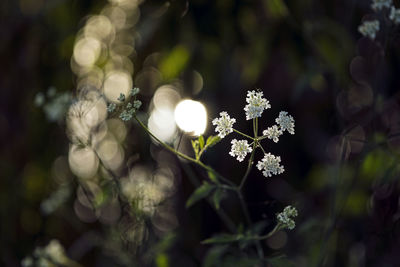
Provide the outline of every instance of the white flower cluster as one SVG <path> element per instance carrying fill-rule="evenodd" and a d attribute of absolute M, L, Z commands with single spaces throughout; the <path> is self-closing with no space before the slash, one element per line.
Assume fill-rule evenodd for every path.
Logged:
<path fill-rule="evenodd" d="M 378 20 L 375 20 L 371 21 L 364 21 L 358 28 L 359 32 L 364 36 L 366 36 L 373 40 L 376 36 L 376 34 L 380 29 L 380 24 Z"/>
<path fill-rule="evenodd" d="M 293 219 L 293 218 L 298 216 L 298 212 L 297 212 L 296 208 L 295 208 L 291 206 L 286 206 L 282 212 L 277 214 L 277 219 L 279 224 L 281 224 L 283 228 L 287 228 L 287 229 L 291 230 L 295 228 L 295 223 Z"/>
<path fill-rule="evenodd" d="M 386 7 L 386 8 L 390 8 L 392 4 L 392 0 L 373 0 L 372 5 L 371 3 L 371 8 L 376 11 L 380 10 Z"/>
<path fill-rule="evenodd" d="M 247 104 L 244 109 L 246 113 L 246 119 L 248 120 L 253 119 L 259 117 L 261 117 L 262 113 L 265 109 L 271 108 L 271 106 L 269 103 L 269 101 L 264 98 L 263 97 L 263 93 L 261 92 L 257 92 L 253 90 L 254 91 L 248 91 L 246 99 Z"/>
<path fill-rule="evenodd" d="M 272 140 L 276 143 L 279 141 L 279 136 L 283 134 L 283 131 L 276 125 L 272 125 L 274 126 L 270 127 L 263 131 L 263 135 Z"/>
<path fill-rule="evenodd" d="M 46 247 L 37 247 L 33 253 L 33 257 L 29 256 L 24 258 L 21 262 L 21 266 L 25 267 L 44 266 L 65 266 L 69 263 L 75 264 L 67 256 L 63 247 L 58 240 L 53 239 Z"/>
<path fill-rule="evenodd" d="M 212 122 L 212 124 L 217 126 L 215 130 L 220 138 L 223 138 L 230 133 L 233 132 L 233 125 L 236 121 L 236 119 L 230 117 L 226 111 L 220 113 L 220 118 L 215 118 Z"/>
<path fill-rule="evenodd" d="M 279 125 L 282 132 L 286 130 L 287 131 L 291 134 L 293 135 L 295 133 L 294 128 L 294 121 L 293 117 L 286 112 L 285 111 L 281 111 L 279 114 L 279 116 L 276 120 L 276 123 Z"/>
<path fill-rule="evenodd" d="M 247 154 L 252 152 L 252 148 L 249 145 L 247 140 L 239 140 L 233 139 L 231 142 L 232 145 L 231 150 L 229 153 L 232 157 L 237 157 L 237 160 L 241 162 L 243 161 Z"/>
<path fill-rule="evenodd" d="M 140 100 L 136 100 L 136 95 L 140 92 L 139 88 L 135 87 L 134 88 L 130 90 L 130 94 L 126 97 L 125 94 L 121 93 L 117 99 L 117 100 L 122 102 L 118 104 L 123 104 L 127 99 L 132 98 L 134 98 L 133 103 L 129 102 L 127 103 L 126 108 L 122 110 L 119 116 L 119 118 L 123 121 L 130 121 L 133 117 L 134 115 L 141 106 L 142 104 Z M 117 107 L 116 103 L 108 103 L 107 110 L 109 113 L 113 113 L 116 109 Z"/>
<path fill-rule="evenodd" d="M 276 143 L 279 141 L 279 138 L 285 130 L 292 134 L 295 134 L 294 125 L 294 119 L 285 111 L 281 111 L 275 121 L 278 124 L 270 127 L 263 131 L 263 136 L 256 136 L 253 138 L 236 130 L 235 131 L 244 136 L 252 139 L 253 141 L 250 145 L 247 140 L 239 140 L 233 139 L 231 142 L 231 150 L 229 153 L 232 157 L 236 157 L 239 162 L 242 162 L 248 153 L 252 153 L 255 147 L 261 146 L 259 142 L 263 139 L 268 138 L 272 140 Z M 248 91 L 246 101 L 248 103 L 244 109 L 246 112 L 246 119 L 254 119 L 260 117 L 263 111 L 271 107 L 268 101 L 264 98 L 262 92 L 252 91 Z M 264 158 L 257 163 L 257 168 L 262 172 L 265 177 L 270 177 L 284 172 L 284 167 L 280 165 L 281 159 L 279 156 L 275 156 L 270 153 L 264 153 Z M 220 113 L 220 117 L 213 120 L 212 124 L 217 126 L 215 130 L 220 138 L 223 138 L 234 131 L 233 125 L 236 121 L 235 119 L 230 117 L 227 112 L 224 111 Z"/>
<path fill-rule="evenodd" d="M 371 7 L 375 12 L 378 12 L 384 9 L 389 9 L 390 11 L 388 12 L 384 11 L 383 15 L 389 19 L 395 24 L 399 24 L 400 22 L 400 9 L 396 9 L 394 5 L 392 0 L 372 0 Z M 364 36 L 368 37 L 373 40 L 376 38 L 377 33 L 380 29 L 380 24 L 379 20 L 374 19 L 376 20 L 365 21 L 358 27 L 358 31 Z"/>
<path fill-rule="evenodd" d="M 389 18 L 391 20 L 396 24 L 399 24 L 400 22 L 400 9 L 397 9 L 393 6 L 392 6 L 390 11 Z"/>
<path fill-rule="evenodd" d="M 275 156 L 270 153 L 266 153 L 268 154 L 265 154 L 263 159 L 257 163 L 257 168 L 262 171 L 263 175 L 266 177 L 270 177 L 274 175 L 280 174 L 284 172 L 284 167 L 280 165 L 281 160 L 280 156 Z"/>
<path fill-rule="evenodd" d="M 294 121 L 293 117 L 286 112 L 285 111 L 281 111 L 278 117 L 275 121 L 279 125 L 274 125 L 270 127 L 263 131 L 263 135 L 272 140 L 276 143 L 279 141 L 279 137 L 283 134 L 284 131 L 288 131 L 291 135 L 295 133 L 294 126 Z"/>

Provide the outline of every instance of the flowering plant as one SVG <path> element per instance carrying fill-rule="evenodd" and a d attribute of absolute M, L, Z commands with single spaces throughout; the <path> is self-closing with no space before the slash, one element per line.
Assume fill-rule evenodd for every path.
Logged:
<path fill-rule="evenodd" d="M 240 247 L 246 247 L 255 248 L 261 261 L 265 261 L 263 249 L 260 241 L 268 238 L 278 231 L 284 229 L 292 230 L 296 226 L 293 218 L 297 216 L 297 210 L 291 206 L 287 206 L 281 213 L 277 214 L 275 227 L 262 236 L 265 226 L 257 228 L 250 217 L 245 199 L 242 190 L 254 164 L 256 150 L 260 149 L 265 156 L 257 162 L 256 166 L 266 178 L 283 173 L 285 168 L 281 165 L 281 158 L 265 151 L 260 142 L 266 139 L 270 139 L 275 143 L 279 142 L 279 137 L 286 131 L 293 135 L 295 126 L 293 117 L 285 111 L 281 111 L 275 120 L 276 124 L 263 130 L 262 135 L 259 135 L 259 119 L 265 110 L 271 108 L 268 100 L 263 97 L 263 91 L 248 91 L 246 99 L 247 104 L 244 108 L 246 120 L 252 120 L 253 126 L 253 132 L 252 137 L 234 128 L 236 120 L 225 111 L 220 112 L 219 117 L 212 120 L 217 136 L 209 136 L 206 140 L 201 136 L 192 142 L 194 157 L 184 154 L 161 140 L 140 120 L 136 113 L 140 107 L 136 98 L 139 91 L 136 87 L 129 96 L 122 95 L 118 98 L 120 109 L 116 107 L 114 103 L 109 103 L 108 112 L 114 112 L 118 110 L 120 119 L 126 121 L 135 120 L 156 142 L 169 151 L 180 157 L 201 167 L 207 171 L 209 179 L 197 187 L 186 203 L 186 207 L 190 207 L 202 199 L 208 200 L 231 232 L 227 234 L 220 234 L 202 241 L 206 244 L 232 244 L 239 243 Z M 250 154 L 247 167 L 239 185 L 237 185 L 200 160 L 204 152 L 232 133 L 240 135 L 249 140 L 242 140 L 232 139 L 230 155 L 241 162 Z M 233 221 L 220 204 L 226 191 L 230 191 L 237 195 L 247 226 L 246 232 L 237 223 Z"/>

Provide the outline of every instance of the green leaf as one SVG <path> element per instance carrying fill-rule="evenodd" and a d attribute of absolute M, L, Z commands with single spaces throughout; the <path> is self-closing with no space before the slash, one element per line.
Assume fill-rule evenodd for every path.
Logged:
<path fill-rule="evenodd" d="M 221 138 L 218 136 L 210 136 L 208 138 L 207 137 L 206 146 L 211 147 L 215 145 L 220 141 L 221 141 Z"/>
<path fill-rule="evenodd" d="M 197 140 L 191 140 L 192 146 L 196 156 L 196 158 L 198 157 L 199 149 L 199 141 Z"/>
<path fill-rule="evenodd" d="M 201 186 L 197 188 L 189 198 L 186 203 L 186 204 L 187 209 L 200 200 L 206 197 L 214 190 L 216 186 L 207 182 L 204 182 Z"/>
<path fill-rule="evenodd" d="M 173 48 L 171 52 L 164 57 L 161 61 L 159 65 L 159 68 L 165 80 L 169 80 L 174 78 L 178 76 L 185 68 L 190 58 L 190 52 L 187 46 L 182 45 L 178 45 Z"/>
<path fill-rule="evenodd" d="M 200 149 L 201 151 L 204 147 L 204 137 L 203 136 L 199 136 L 198 141 L 199 141 Z"/>
<path fill-rule="evenodd" d="M 218 189 L 214 191 L 212 199 L 213 199 L 213 203 L 216 209 L 219 210 L 220 207 L 220 203 L 224 196 L 224 190 L 220 189 L 219 187 Z"/>
<path fill-rule="evenodd" d="M 244 236 L 241 234 L 237 235 L 227 234 L 221 234 L 205 240 L 200 243 L 205 244 L 219 244 L 236 242 L 241 240 Z"/>

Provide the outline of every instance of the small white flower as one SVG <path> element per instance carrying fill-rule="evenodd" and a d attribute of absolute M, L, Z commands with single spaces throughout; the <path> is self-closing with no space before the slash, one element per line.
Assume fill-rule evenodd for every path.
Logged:
<path fill-rule="evenodd" d="M 116 104 L 114 103 L 109 103 L 107 107 L 107 112 L 111 113 L 115 111 L 116 107 Z"/>
<path fill-rule="evenodd" d="M 284 172 L 284 168 L 280 164 L 281 159 L 279 156 L 275 156 L 270 153 L 266 153 L 268 154 L 265 154 L 263 159 L 257 163 L 257 167 L 259 170 L 263 170 L 263 175 L 266 177 L 270 177 L 274 175 L 280 174 Z"/>
<path fill-rule="evenodd" d="M 380 24 L 378 20 L 375 20 L 371 21 L 365 21 L 358 27 L 358 31 L 364 36 L 366 36 L 373 40 L 376 36 L 376 34 L 380 29 Z"/>
<path fill-rule="evenodd" d="M 263 97 L 263 92 L 257 92 L 253 90 L 254 91 L 248 91 L 246 99 L 247 104 L 244 109 L 246 113 L 246 120 L 255 119 L 253 118 L 261 117 L 262 113 L 265 109 L 271 108 L 271 106 L 269 103 L 269 101 L 264 98 Z"/>
<path fill-rule="evenodd" d="M 270 139 L 272 139 L 276 144 L 279 140 L 279 136 L 283 134 L 283 131 L 275 125 L 271 127 L 270 127 L 263 131 L 263 135 Z"/>
<path fill-rule="evenodd" d="M 221 112 L 220 114 L 220 118 L 215 118 L 212 122 L 213 125 L 216 125 L 215 131 L 218 132 L 218 136 L 221 138 L 223 138 L 230 133 L 233 132 L 233 125 L 236 121 L 236 119 L 230 117 L 227 112 Z"/>
<path fill-rule="evenodd" d="M 295 227 L 295 223 L 293 219 L 293 218 L 298 216 L 298 212 L 297 212 L 296 208 L 295 208 L 291 206 L 288 206 L 284 208 L 283 212 L 277 214 L 277 219 L 279 223 L 284 227 L 282 228 L 287 228 L 290 230 L 294 229 Z"/>
<path fill-rule="evenodd" d="M 293 117 L 286 112 L 285 111 L 281 111 L 279 114 L 279 117 L 275 120 L 276 122 L 280 127 L 280 129 L 282 132 L 286 130 L 291 134 L 293 135 L 295 133 L 294 126 L 294 121 Z"/>
<path fill-rule="evenodd" d="M 238 140 L 234 139 L 231 141 L 232 147 L 231 145 L 231 150 L 229 153 L 230 155 L 234 157 L 237 156 L 237 160 L 241 162 L 243 161 L 247 154 L 252 152 L 252 148 L 249 145 L 247 140 Z"/>
<path fill-rule="evenodd" d="M 119 97 L 116 99 L 120 101 L 120 102 L 124 102 L 126 98 L 125 95 L 126 94 L 120 93 Z"/>
<path fill-rule="evenodd" d="M 383 9 L 384 7 L 389 8 L 390 8 L 392 4 L 392 0 L 373 0 L 372 5 L 371 3 L 371 8 L 376 11 Z"/>
<path fill-rule="evenodd" d="M 392 5 L 389 17 L 395 24 L 399 24 L 400 22 L 400 9 L 397 9 L 393 6 Z"/>

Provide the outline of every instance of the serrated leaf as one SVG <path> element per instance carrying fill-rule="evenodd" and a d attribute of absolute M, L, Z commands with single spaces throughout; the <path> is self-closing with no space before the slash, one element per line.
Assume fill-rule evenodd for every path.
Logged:
<path fill-rule="evenodd" d="M 240 235 L 225 234 L 221 234 L 205 240 L 200 243 L 205 244 L 219 244 L 236 242 L 241 240 L 242 237 L 243 239 L 243 235 L 239 234 Z"/>
<path fill-rule="evenodd" d="M 206 146 L 211 147 L 215 145 L 220 141 L 221 141 L 221 138 L 218 136 L 210 136 L 208 138 L 207 137 Z"/>
<path fill-rule="evenodd" d="M 212 199 L 213 199 L 213 203 L 216 209 L 219 210 L 220 207 L 220 203 L 224 196 L 224 190 L 220 189 L 219 187 L 218 189 L 214 191 Z"/>
<path fill-rule="evenodd" d="M 200 149 L 201 151 L 204 147 L 204 137 L 203 136 L 199 136 L 198 140 L 199 142 Z"/>
<path fill-rule="evenodd" d="M 216 186 L 207 182 L 204 182 L 201 186 L 196 189 L 189 198 L 186 203 L 186 207 L 188 208 L 200 200 L 206 197 L 214 190 Z"/>

